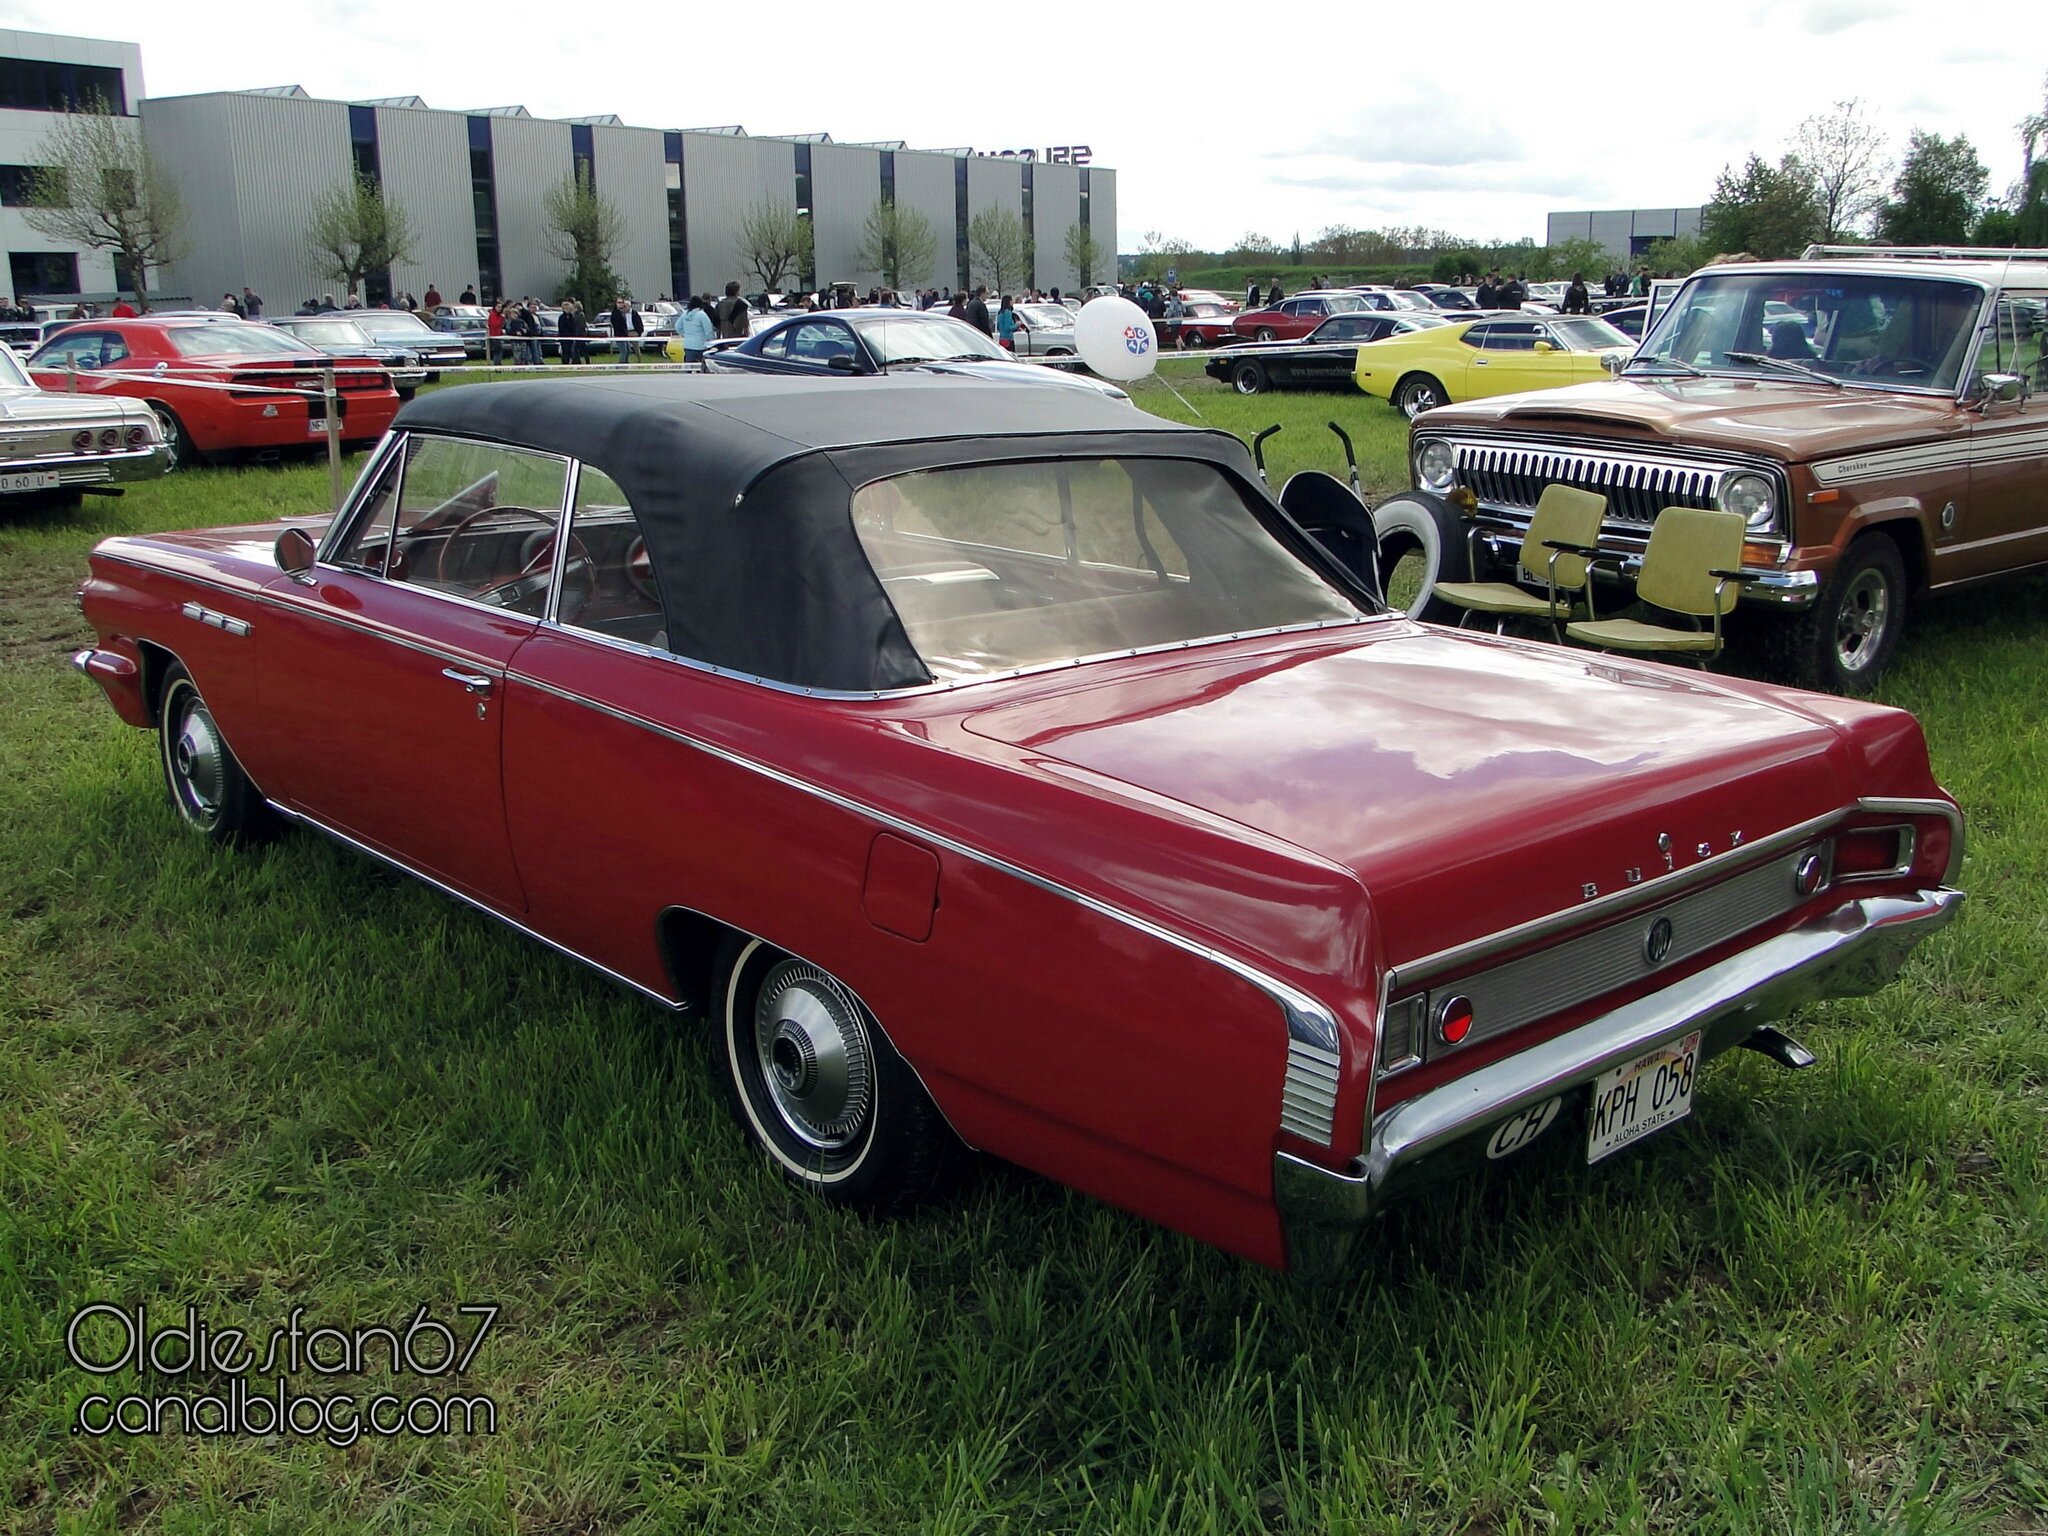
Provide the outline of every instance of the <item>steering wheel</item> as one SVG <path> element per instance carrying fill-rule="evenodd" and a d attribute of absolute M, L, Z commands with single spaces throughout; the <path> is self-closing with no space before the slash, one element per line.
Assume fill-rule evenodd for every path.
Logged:
<path fill-rule="evenodd" d="M 655 580 L 651 560 L 644 537 L 636 535 L 627 548 L 625 560 L 625 573 L 629 582 L 637 593 L 651 603 L 659 605 L 661 601 L 659 590 Z"/>
<path fill-rule="evenodd" d="M 1922 359 L 1911 357 L 1872 358 L 1865 369 L 1865 374 L 1872 377 L 1889 376 L 1907 377 L 1929 375 L 1933 372 L 1931 364 Z"/>
<path fill-rule="evenodd" d="M 529 518 L 543 526 L 526 537 L 521 547 L 519 568 L 510 576 L 495 576 L 464 594 L 475 601 L 510 609 L 545 591 L 551 579 L 558 515 L 526 507 L 506 505 L 479 509 L 456 520 L 448 529 L 436 556 L 434 582 L 454 586 L 460 578 L 449 573 L 449 555 L 475 523 L 504 514 Z M 565 580 L 578 580 L 585 588 L 585 600 L 595 593 L 594 569 L 587 550 L 572 534 Z"/>

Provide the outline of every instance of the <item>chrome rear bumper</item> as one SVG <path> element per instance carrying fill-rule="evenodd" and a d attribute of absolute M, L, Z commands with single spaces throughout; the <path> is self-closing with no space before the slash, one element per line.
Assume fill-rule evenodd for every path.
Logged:
<path fill-rule="evenodd" d="M 1648 1049 L 1700 1029 L 1702 1060 L 1738 1046 L 1758 1029 L 1817 999 L 1875 992 L 1893 977 L 1914 945 L 1954 917 L 1965 893 L 1945 886 L 1906 897 L 1873 897 L 1851 902 L 1551 1040 L 1445 1083 L 1381 1113 L 1372 1124 L 1365 1153 L 1344 1170 L 1328 1170 L 1282 1151 L 1275 1156 L 1274 1188 L 1285 1235 L 1290 1270 L 1312 1279 L 1341 1272 L 1360 1231 L 1386 1204 L 1460 1167 L 1464 1155 L 1482 1156 L 1484 1133 L 1522 1108 L 1583 1086 Z"/>

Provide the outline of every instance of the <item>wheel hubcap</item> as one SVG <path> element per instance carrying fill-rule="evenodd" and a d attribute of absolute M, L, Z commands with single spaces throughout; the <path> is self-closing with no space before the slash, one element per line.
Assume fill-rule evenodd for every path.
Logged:
<path fill-rule="evenodd" d="M 218 817 L 225 787 L 225 752 L 216 728 L 204 706 L 194 702 L 187 706 L 170 745 L 171 768 L 178 787 L 181 806 L 190 819 L 209 825 Z"/>
<path fill-rule="evenodd" d="M 803 961 L 789 960 L 778 964 L 763 981 L 754 1022 L 755 1047 L 762 1079 L 775 1112 L 789 1133 L 807 1146 L 823 1152 L 840 1152 L 864 1132 L 873 1103 L 873 1056 L 871 1043 L 857 1003 L 827 974 Z"/>
<path fill-rule="evenodd" d="M 1845 594 L 1836 625 L 1838 658 L 1843 668 L 1851 672 L 1863 670 L 1874 658 L 1885 632 L 1891 598 L 1888 584 L 1878 570 L 1865 570 L 1856 577 Z"/>

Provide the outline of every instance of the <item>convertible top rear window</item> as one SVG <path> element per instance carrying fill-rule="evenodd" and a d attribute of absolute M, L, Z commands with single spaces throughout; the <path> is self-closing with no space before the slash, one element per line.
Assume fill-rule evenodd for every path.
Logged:
<path fill-rule="evenodd" d="M 1356 619 L 1362 609 L 1287 548 L 1228 477 L 1208 462 L 1134 457 L 1035 461 L 915 471 L 865 485 L 853 497 L 854 528 L 909 638 L 935 679 L 955 681 L 1057 662 L 1267 629 Z"/>

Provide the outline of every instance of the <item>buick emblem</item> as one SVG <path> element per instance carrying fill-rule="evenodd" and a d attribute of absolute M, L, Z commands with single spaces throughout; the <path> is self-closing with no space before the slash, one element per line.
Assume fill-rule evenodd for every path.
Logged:
<path fill-rule="evenodd" d="M 1644 956 L 1651 966 L 1659 966 L 1669 957 L 1673 940 L 1673 926 L 1669 917 L 1658 917 L 1648 929 L 1644 944 Z"/>

